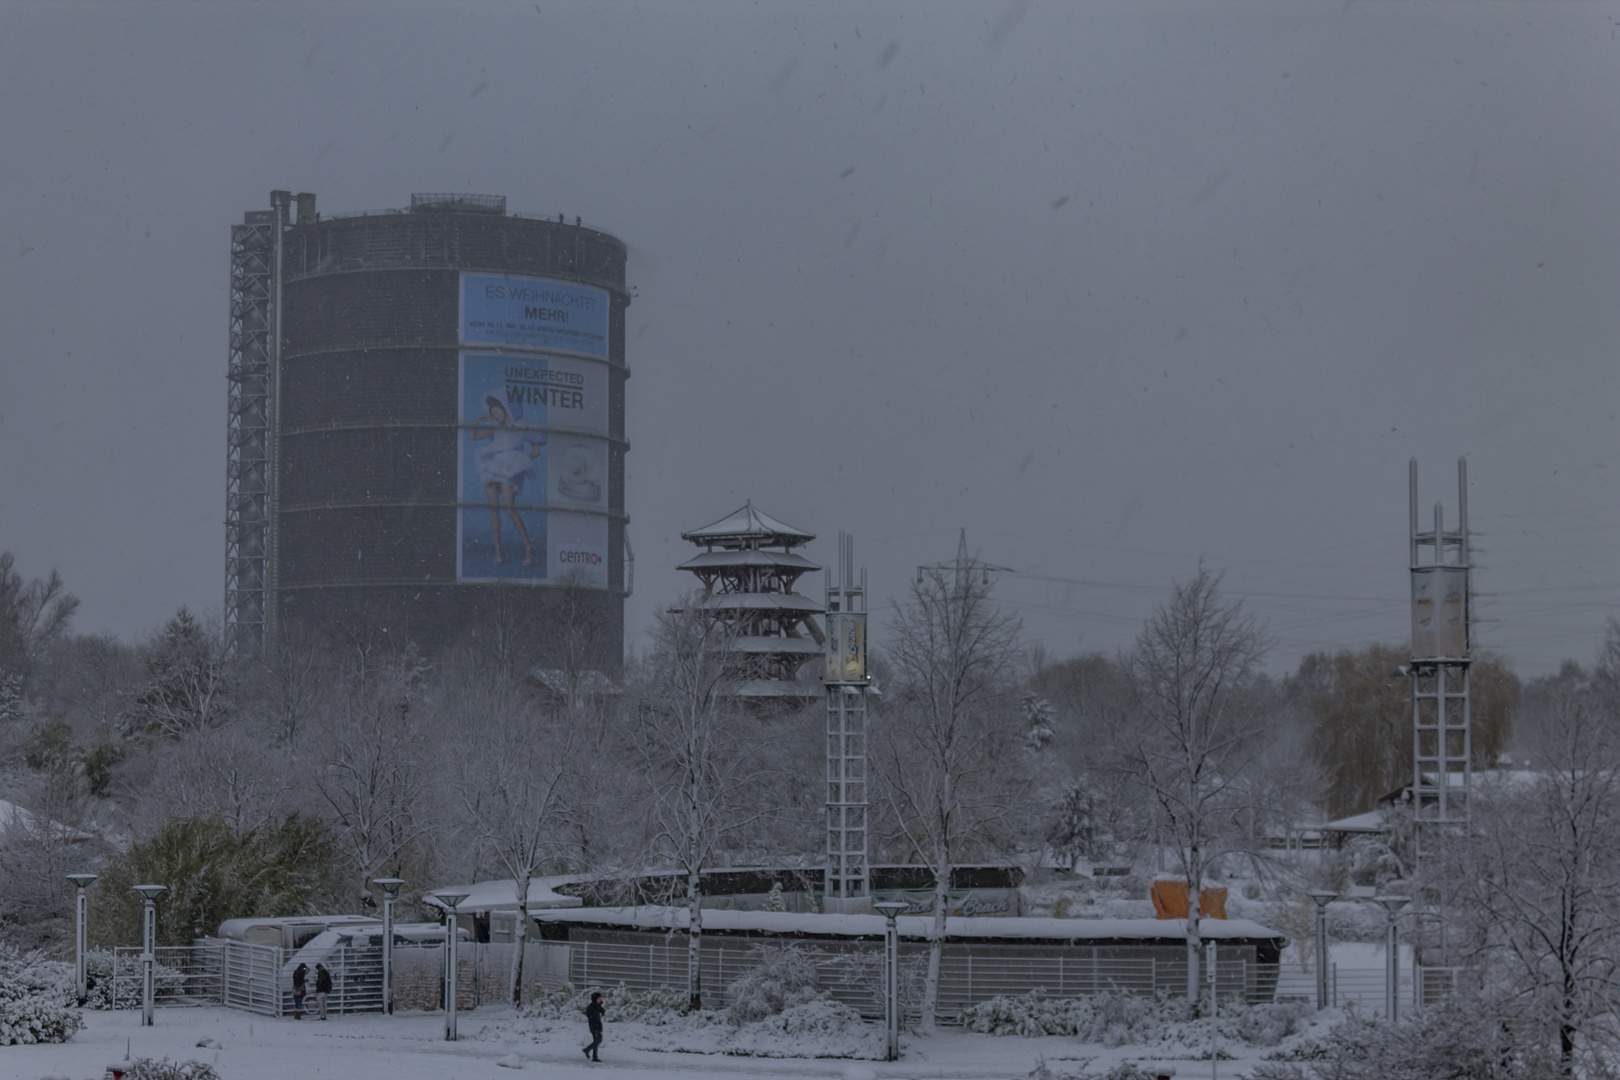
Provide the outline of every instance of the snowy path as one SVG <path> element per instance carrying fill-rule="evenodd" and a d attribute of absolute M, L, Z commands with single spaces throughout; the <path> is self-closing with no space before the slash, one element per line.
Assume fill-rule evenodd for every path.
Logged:
<path fill-rule="evenodd" d="M 905 1060 L 895 1063 L 816 1059 L 771 1059 L 647 1051 L 614 1044 L 615 1028 L 609 1024 L 602 1065 L 588 1064 L 580 1054 L 585 1032 L 558 1031 L 548 1042 L 502 1042 L 475 1038 L 483 1026 L 511 1017 L 510 1011 L 486 1009 L 460 1017 L 461 1042 L 444 1043 L 442 1014 L 365 1015 L 334 1017 L 329 1022 L 273 1020 L 225 1009 L 160 1010 L 153 1028 L 140 1028 L 138 1011 L 86 1012 L 87 1027 L 68 1045 L 0 1047 L 0 1078 L 7 1080 L 99 1080 L 106 1066 L 125 1057 L 126 1042 L 131 1056 L 205 1061 L 215 1064 L 224 1080 L 520 1080 L 524 1077 L 551 1080 L 647 1080 L 654 1077 L 835 1078 L 842 1080 L 1011 1080 L 1026 1077 L 1043 1055 L 1056 1072 L 1074 1071 L 1086 1060 L 1096 1072 L 1120 1060 L 1163 1061 L 1142 1047 L 1108 1050 L 1057 1037 L 1032 1039 L 975 1035 L 947 1029 L 928 1039 L 907 1039 Z M 1207 1076 L 1208 1063 L 1178 1062 L 1180 1077 Z M 1222 1080 L 1238 1077 L 1247 1061 L 1220 1063 Z M 499 1066 L 497 1060 L 515 1052 L 524 1062 L 521 1071 Z M 219 1049 L 196 1047 L 204 1037 L 219 1042 Z"/>

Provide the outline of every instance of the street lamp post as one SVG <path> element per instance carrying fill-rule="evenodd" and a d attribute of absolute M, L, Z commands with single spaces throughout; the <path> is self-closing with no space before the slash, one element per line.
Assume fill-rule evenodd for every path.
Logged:
<path fill-rule="evenodd" d="M 1326 915 L 1328 905 L 1338 899 L 1338 894 L 1330 891 L 1310 891 L 1308 895 L 1316 906 L 1315 929 L 1315 946 L 1317 965 L 1317 1010 L 1329 1008 L 1330 998 L 1330 988 L 1328 970 L 1327 924 Z"/>
<path fill-rule="evenodd" d="M 1387 913 L 1386 1019 L 1393 1024 L 1398 1018 L 1399 959 L 1398 946 L 1398 913 L 1409 901 L 1409 897 L 1394 895 L 1373 897 L 1375 902 L 1384 907 Z"/>
<path fill-rule="evenodd" d="M 144 897 L 143 922 L 142 981 L 142 1026 L 153 1026 L 154 1019 L 155 975 L 155 941 L 156 933 L 155 898 L 166 890 L 166 886 L 157 884 L 134 885 L 132 889 Z"/>
<path fill-rule="evenodd" d="M 87 974 L 87 888 L 98 879 L 98 875 L 91 873 L 66 874 L 67 879 L 76 886 L 75 915 L 75 968 L 77 1003 L 83 1007 L 88 995 Z"/>
<path fill-rule="evenodd" d="M 886 1060 L 895 1061 L 899 1059 L 899 1023 L 900 1017 L 898 963 L 898 938 L 897 915 L 909 907 L 905 901 L 878 901 L 871 906 L 885 916 L 885 946 L 884 987 L 887 1046 Z"/>
<path fill-rule="evenodd" d="M 374 878 L 371 883 L 383 890 L 382 989 L 382 1010 L 385 1015 L 391 1015 L 393 1011 L 392 959 L 394 930 L 394 905 L 404 881 L 397 878 Z"/>
<path fill-rule="evenodd" d="M 456 1014 L 456 973 L 458 928 L 456 918 L 456 908 L 470 894 L 462 893 L 437 893 L 436 897 L 447 909 L 446 970 L 444 980 L 446 1019 L 446 1041 L 457 1041 Z"/>

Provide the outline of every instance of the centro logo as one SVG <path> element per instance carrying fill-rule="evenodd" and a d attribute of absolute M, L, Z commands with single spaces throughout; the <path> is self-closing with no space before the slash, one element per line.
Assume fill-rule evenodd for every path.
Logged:
<path fill-rule="evenodd" d="M 601 562 L 601 558 L 596 552 L 563 550 L 558 552 L 558 562 L 565 564 L 584 564 L 594 566 Z"/>

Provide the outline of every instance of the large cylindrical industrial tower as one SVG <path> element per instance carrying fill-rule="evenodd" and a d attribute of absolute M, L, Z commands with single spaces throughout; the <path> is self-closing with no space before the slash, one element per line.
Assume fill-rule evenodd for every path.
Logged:
<path fill-rule="evenodd" d="M 231 449 L 227 530 L 227 619 L 237 646 L 257 645 L 291 621 L 323 625 L 364 612 L 431 649 L 455 639 L 495 590 L 516 598 L 541 624 L 561 618 L 597 623 L 595 666 L 617 670 L 622 656 L 622 607 L 627 588 L 624 509 L 625 245 L 613 236 L 574 223 L 508 215 L 502 197 L 416 195 L 409 210 L 319 218 L 312 197 L 275 192 L 271 212 L 252 212 L 233 231 Z"/>

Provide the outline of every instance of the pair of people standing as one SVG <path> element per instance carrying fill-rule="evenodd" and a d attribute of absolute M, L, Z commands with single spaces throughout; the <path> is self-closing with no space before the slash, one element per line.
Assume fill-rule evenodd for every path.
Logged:
<path fill-rule="evenodd" d="M 332 989 L 331 973 L 322 963 L 316 963 L 316 985 L 315 990 L 317 1019 L 323 1021 L 327 1020 L 327 999 Z M 308 973 L 308 964 L 300 963 L 293 973 L 292 981 L 294 1000 L 294 1020 L 301 1020 L 303 1015 Z"/>

